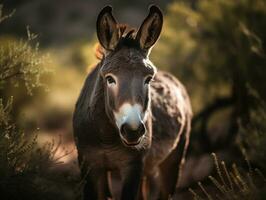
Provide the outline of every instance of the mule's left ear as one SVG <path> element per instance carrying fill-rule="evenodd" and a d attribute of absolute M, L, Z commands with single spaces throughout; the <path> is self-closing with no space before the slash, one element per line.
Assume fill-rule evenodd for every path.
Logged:
<path fill-rule="evenodd" d="M 152 5 L 149 10 L 149 14 L 148 15 L 143 22 L 138 31 L 136 36 L 136 40 L 139 41 L 140 47 L 145 50 L 147 50 L 153 46 L 158 39 L 160 35 L 162 29 L 163 21 L 163 16 L 161 11 L 157 6 L 153 5 Z"/>

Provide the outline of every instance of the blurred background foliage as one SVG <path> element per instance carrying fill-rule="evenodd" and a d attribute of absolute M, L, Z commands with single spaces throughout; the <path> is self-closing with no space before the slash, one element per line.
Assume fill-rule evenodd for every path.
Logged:
<path fill-rule="evenodd" d="M 266 32 L 266 2 L 262 0 L 214 0 L 144 1 L 138 0 L 133 2 L 118 0 L 111 1 L 65 0 L 41 0 L 33 1 L 5 0 L 0 11 L 0 91 L 1 96 L 0 111 L 0 177 L 0 191 L 8 199 L 78 199 L 82 183 L 79 179 L 75 148 L 73 143 L 71 118 L 74 106 L 86 75 L 98 61 L 93 53 L 97 42 L 95 31 L 95 22 L 98 13 L 103 6 L 110 4 L 114 7 L 114 14 L 119 22 L 138 27 L 147 13 L 148 4 L 155 3 L 161 7 L 165 15 L 164 28 L 160 39 L 153 49 L 151 59 L 158 68 L 172 73 L 184 83 L 188 90 L 192 102 L 194 114 L 190 149 L 179 190 L 176 197 L 182 199 L 213 199 L 218 197 L 222 199 L 265 199 L 266 147 L 266 109 L 265 105 L 266 95 L 266 54 L 265 50 Z M 229 167 L 216 170 L 220 163 L 210 157 L 212 151 Z M 232 188 L 229 181 L 235 181 Z M 209 179 L 209 174 L 217 179 Z M 192 195 L 187 191 L 191 187 Z M 226 174 L 228 170 L 229 179 Z"/>

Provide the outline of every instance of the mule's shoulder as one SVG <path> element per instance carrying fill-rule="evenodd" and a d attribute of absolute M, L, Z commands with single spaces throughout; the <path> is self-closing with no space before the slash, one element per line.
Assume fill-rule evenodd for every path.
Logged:
<path fill-rule="evenodd" d="M 192 115 L 191 105 L 190 104 L 190 100 L 186 90 L 184 86 L 176 77 L 169 73 L 162 71 L 159 70 L 157 73 L 151 86 L 152 90 L 151 89 L 152 101 L 153 106 L 155 106 L 159 107 L 167 112 L 172 116 L 177 116 L 181 114 L 186 115 Z"/>
<path fill-rule="evenodd" d="M 168 72 L 160 70 L 159 69 L 155 77 L 155 81 L 157 81 L 163 84 L 164 85 L 166 85 L 170 86 L 171 85 L 172 87 L 176 87 L 180 88 L 185 91 L 185 89 L 183 85 L 175 76 Z"/>

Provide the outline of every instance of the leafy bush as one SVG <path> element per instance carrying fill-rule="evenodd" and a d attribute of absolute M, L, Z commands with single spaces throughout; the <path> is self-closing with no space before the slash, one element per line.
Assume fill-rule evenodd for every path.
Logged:
<path fill-rule="evenodd" d="M 26 134 L 16 124 L 12 119 L 11 113 L 12 109 L 13 97 L 7 97 L 6 88 L 10 85 L 14 85 L 19 86 L 24 85 L 26 90 L 22 91 L 33 96 L 33 89 L 44 86 L 41 80 L 43 76 L 47 71 L 45 67 L 47 61 L 46 57 L 40 55 L 38 48 L 38 44 L 33 47 L 31 43 L 37 37 L 28 31 L 28 41 L 4 40 L 0 40 L 0 91 L 1 93 L 0 104 L 0 187 L 1 199 L 9 200 L 24 199 L 74 199 L 75 197 L 73 186 L 77 181 L 72 178 L 69 173 L 56 170 L 56 166 L 61 163 L 56 154 L 60 144 L 56 144 L 52 142 L 48 143 L 41 147 L 37 143 L 37 133 Z M 0 21 L 7 18 L 2 16 L 0 11 Z"/>
<path fill-rule="evenodd" d="M 47 73 L 47 69 L 45 67 L 45 63 L 47 63 L 47 56 L 42 56 L 40 57 L 38 49 L 38 44 L 32 49 L 31 43 L 37 36 L 30 33 L 29 29 L 27 29 L 28 33 L 28 41 L 24 41 L 22 40 L 18 41 L 14 40 L 10 40 L 10 41 L 5 38 L 0 41 L 1 48 L 0 49 L 0 70 L 1 68 L 0 75 L 0 85 L 2 89 L 6 86 L 7 81 L 9 81 L 14 85 L 18 86 L 20 80 L 24 84 L 29 94 L 32 94 L 32 89 L 42 86 L 41 78 L 43 74 Z"/>
<path fill-rule="evenodd" d="M 23 131 L 17 128 L 10 118 L 9 113 L 12 107 L 12 99 L 10 99 L 5 107 L 1 101 L 0 103 L 0 173 L 1 179 L 0 184 L 1 198 L 6 200 L 25 199 L 54 199 L 58 198 L 62 199 L 72 199 L 74 195 L 70 192 L 66 193 L 67 182 L 69 178 L 61 173 L 63 172 L 57 172 L 52 169 L 59 163 L 55 156 L 58 146 L 48 142 L 44 147 L 38 147 L 36 140 L 37 139 L 36 135 L 32 138 L 26 137 Z"/>

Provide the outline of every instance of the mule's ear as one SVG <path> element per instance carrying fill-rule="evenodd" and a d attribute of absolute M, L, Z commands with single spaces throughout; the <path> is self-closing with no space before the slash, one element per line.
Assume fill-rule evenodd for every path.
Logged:
<path fill-rule="evenodd" d="M 139 41 L 140 47 L 145 50 L 147 50 L 153 46 L 159 37 L 162 29 L 163 21 L 163 16 L 161 11 L 157 6 L 153 5 L 152 5 L 149 10 L 149 14 L 148 15 L 143 22 L 138 31 L 136 36 L 136 40 Z"/>
<path fill-rule="evenodd" d="M 119 37 L 119 32 L 117 27 L 117 23 L 115 19 L 112 14 L 112 7 L 110 6 L 105 6 L 101 11 L 98 16 L 96 25 L 97 31 L 97 36 L 100 43 L 106 50 L 114 50 L 114 49 L 117 44 Z"/>

